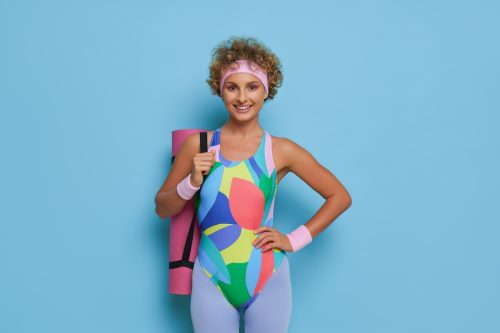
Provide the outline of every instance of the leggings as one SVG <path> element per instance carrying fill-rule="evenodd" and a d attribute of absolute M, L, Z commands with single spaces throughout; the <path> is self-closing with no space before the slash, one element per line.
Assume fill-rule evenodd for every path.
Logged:
<path fill-rule="evenodd" d="M 244 312 L 245 333 L 287 333 L 292 307 L 290 272 L 288 259 L 285 255 L 283 261 L 256 298 Z M 200 263 L 196 258 L 193 270 L 192 281 L 192 291 L 190 305 L 191 317 L 195 333 L 239 333 L 240 311 L 230 304 L 224 296 L 202 270 Z"/>

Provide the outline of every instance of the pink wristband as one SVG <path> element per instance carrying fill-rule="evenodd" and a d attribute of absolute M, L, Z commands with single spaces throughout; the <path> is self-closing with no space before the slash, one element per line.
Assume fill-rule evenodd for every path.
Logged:
<path fill-rule="evenodd" d="M 293 252 L 295 252 L 299 250 L 308 244 L 312 241 L 312 236 L 311 234 L 305 225 L 302 225 L 287 235 L 289 239 L 292 246 Z"/>
<path fill-rule="evenodd" d="M 194 195 L 199 188 L 200 190 L 200 186 L 196 187 L 195 187 L 190 183 L 190 179 L 191 173 L 190 173 L 180 182 L 178 183 L 177 187 L 177 191 L 180 197 L 184 199 L 185 200 L 190 200 Z"/>

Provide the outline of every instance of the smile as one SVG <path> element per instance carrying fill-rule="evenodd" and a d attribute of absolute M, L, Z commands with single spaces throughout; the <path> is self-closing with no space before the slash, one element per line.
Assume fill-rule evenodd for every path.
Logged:
<path fill-rule="evenodd" d="M 234 105 L 234 106 L 238 111 L 242 112 L 246 112 L 250 110 L 250 108 L 254 105 L 244 106 L 240 106 Z"/>

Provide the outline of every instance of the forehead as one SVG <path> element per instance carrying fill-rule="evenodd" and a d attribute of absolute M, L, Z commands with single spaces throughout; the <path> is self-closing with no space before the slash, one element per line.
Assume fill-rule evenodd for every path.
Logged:
<path fill-rule="evenodd" d="M 243 85 L 254 82 L 258 83 L 259 79 L 254 75 L 249 73 L 236 73 L 229 75 L 226 79 L 226 83 L 231 82 Z"/>

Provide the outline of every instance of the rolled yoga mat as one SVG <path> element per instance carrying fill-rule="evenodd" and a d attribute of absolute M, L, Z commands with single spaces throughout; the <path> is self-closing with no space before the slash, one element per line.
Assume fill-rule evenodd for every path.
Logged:
<path fill-rule="evenodd" d="M 187 295 L 191 294 L 192 284 L 192 272 L 195 260 L 197 256 L 200 239 L 200 230 L 194 207 L 194 197 L 187 201 L 184 207 L 178 214 L 171 216 L 170 229 L 170 239 L 169 246 L 170 250 L 169 257 L 169 272 L 168 293 L 175 294 Z M 182 144 L 189 134 L 207 131 L 203 129 L 180 129 L 172 131 L 172 156 L 171 163 L 173 164 L 175 158 Z"/>

